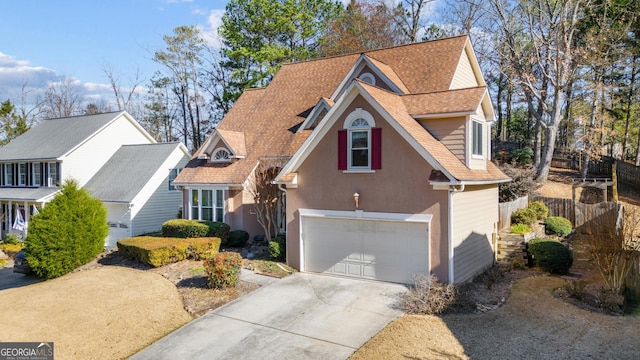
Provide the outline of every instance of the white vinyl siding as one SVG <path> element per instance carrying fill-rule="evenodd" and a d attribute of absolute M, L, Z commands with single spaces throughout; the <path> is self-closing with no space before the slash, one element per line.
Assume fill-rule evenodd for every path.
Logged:
<path fill-rule="evenodd" d="M 135 236 L 160 230 L 162 223 L 168 220 L 177 218 L 178 212 L 180 207 L 182 196 L 181 192 L 177 191 L 168 191 L 164 181 L 146 202 L 140 204 L 136 203 L 133 207 L 140 207 L 133 218 L 134 225 L 133 232 Z"/>
<path fill-rule="evenodd" d="M 454 282 L 459 283 L 468 280 L 479 272 L 492 264 L 494 259 L 493 236 L 498 219 L 498 188 L 495 184 L 488 186 L 467 186 L 465 191 L 453 194 L 452 207 L 453 211 L 452 226 L 453 231 L 452 237 L 454 256 Z"/>
<path fill-rule="evenodd" d="M 71 178 L 77 180 L 80 186 L 84 186 L 113 155 L 122 145 L 133 144 L 144 144 L 153 143 L 154 141 L 148 138 L 123 115 L 119 117 L 68 154 L 64 160 L 64 176 L 63 180 Z"/>
<path fill-rule="evenodd" d="M 450 90 L 466 88 L 478 86 L 479 84 L 472 67 L 468 56 L 466 51 L 467 50 L 463 51 L 461 56 L 453 78 L 451 83 Z"/>

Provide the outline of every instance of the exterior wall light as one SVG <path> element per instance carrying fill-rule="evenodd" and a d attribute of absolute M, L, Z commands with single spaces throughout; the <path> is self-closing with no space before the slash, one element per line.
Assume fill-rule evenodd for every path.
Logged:
<path fill-rule="evenodd" d="M 356 192 L 356 193 L 353 194 L 354 202 L 355 200 L 355 206 L 357 210 L 359 207 L 359 200 L 360 194 Z"/>

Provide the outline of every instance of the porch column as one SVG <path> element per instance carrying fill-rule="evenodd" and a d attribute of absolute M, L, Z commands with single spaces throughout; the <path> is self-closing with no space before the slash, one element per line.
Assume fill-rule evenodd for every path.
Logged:
<path fill-rule="evenodd" d="M 29 221 L 30 217 L 30 209 L 27 201 L 25 201 L 23 205 L 24 205 L 24 219 L 25 223 L 24 228 L 24 234 L 25 240 L 27 234 Z"/>

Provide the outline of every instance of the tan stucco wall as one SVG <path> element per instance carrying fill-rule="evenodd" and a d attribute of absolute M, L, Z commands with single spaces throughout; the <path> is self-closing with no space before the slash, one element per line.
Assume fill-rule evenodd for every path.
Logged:
<path fill-rule="evenodd" d="M 447 191 L 434 191 L 427 182 L 432 168 L 393 128 L 362 99 L 358 97 L 345 113 L 338 120 L 298 170 L 298 189 L 288 189 L 287 198 L 287 260 L 290 266 L 300 269 L 298 208 L 317 209 L 342 210 L 350 211 L 355 209 L 353 194 L 357 191 L 360 195 L 360 208 L 368 212 L 432 214 L 430 241 L 430 258 L 432 270 L 440 279 L 447 280 L 448 256 L 446 219 L 447 215 Z M 376 126 L 382 128 L 382 168 L 374 173 L 344 173 L 338 169 L 337 133 L 342 127 L 346 116 L 358 107 L 368 110 L 375 118 Z"/>

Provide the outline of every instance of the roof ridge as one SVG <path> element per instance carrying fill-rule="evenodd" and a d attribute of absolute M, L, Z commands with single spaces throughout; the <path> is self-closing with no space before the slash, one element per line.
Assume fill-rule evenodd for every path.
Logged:
<path fill-rule="evenodd" d="M 351 56 L 358 55 L 365 55 L 371 57 L 369 54 L 373 52 L 377 52 L 400 48 L 425 44 L 448 40 L 451 40 L 463 37 L 468 37 L 468 35 L 460 35 L 449 37 L 436 39 L 404 44 L 397 45 L 373 49 L 352 52 L 350 53 L 335 55 L 311 59 L 299 61 L 294 61 L 282 64 L 282 66 L 293 65 L 308 63 L 318 61 L 338 58 Z M 382 63 L 384 63 L 383 61 L 373 58 Z M 384 64 L 389 66 L 387 63 Z"/>
<path fill-rule="evenodd" d="M 60 117 L 43 119 L 43 121 L 59 120 L 63 119 L 67 119 L 83 117 L 90 117 L 102 115 L 113 114 L 117 114 L 125 112 L 125 110 L 119 110 L 117 111 L 110 111 L 101 113 L 91 114 L 87 114 L 75 115 Z"/>

